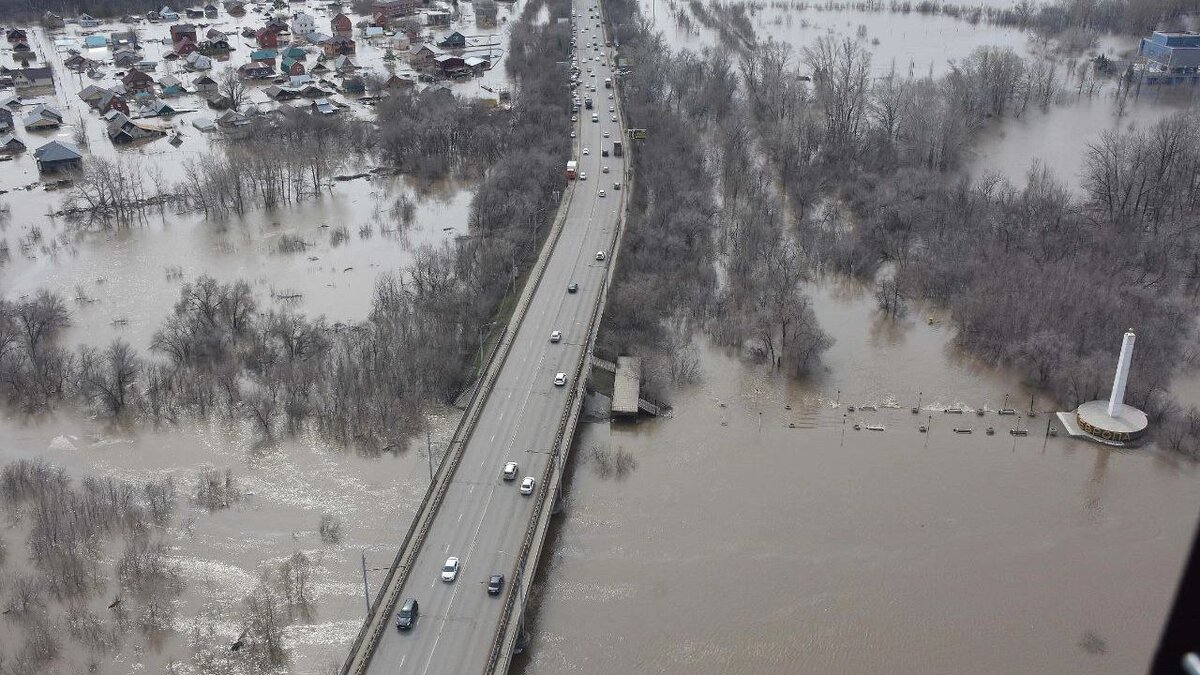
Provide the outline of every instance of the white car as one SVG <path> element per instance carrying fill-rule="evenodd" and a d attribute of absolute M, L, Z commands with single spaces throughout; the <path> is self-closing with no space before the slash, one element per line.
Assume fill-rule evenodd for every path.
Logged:
<path fill-rule="evenodd" d="M 605 190 L 599 190 L 598 195 L 600 197 L 605 197 L 606 195 Z"/>
<path fill-rule="evenodd" d="M 455 557 L 449 557 L 442 569 L 441 578 L 444 582 L 451 582 L 455 581 L 460 568 L 459 558 Z"/>
<path fill-rule="evenodd" d="M 505 464 L 502 472 L 503 480 L 508 481 L 515 480 L 519 471 L 518 463 L 510 461 Z"/>
<path fill-rule="evenodd" d="M 588 155 L 589 153 L 589 148 L 585 147 L 582 150 L 582 154 L 584 155 Z"/>
<path fill-rule="evenodd" d="M 550 339 L 550 343 L 557 343 L 561 341 L 562 335 L 561 331 L 556 330 L 551 332 Z"/>
<path fill-rule="evenodd" d="M 525 495 L 530 495 L 533 493 L 536 483 L 535 479 L 531 476 L 526 476 L 523 480 L 520 486 L 520 494 Z"/>
<path fill-rule="evenodd" d="M 573 115 L 571 119 L 572 123 L 577 122 L 578 118 L 576 118 L 578 117 Z"/>
<path fill-rule="evenodd" d="M 610 137 L 610 133 L 608 131 L 604 131 L 602 135 L 603 135 L 603 138 L 608 138 Z"/>
<path fill-rule="evenodd" d="M 612 96 L 614 95 L 610 93 L 608 96 L 608 99 L 611 100 L 615 97 Z"/>
<path fill-rule="evenodd" d="M 611 121 L 615 123 L 616 121 L 617 123 L 617 117 L 615 114 L 611 116 Z"/>
<path fill-rule="evenodd" d="M 610 170 L 608 166 L 604 166 L 603 168 L 602 166 L 602 173 L 610 173 Z"/>
<path fill-rule="evenodd" d="M 615 106 L 610 106 L 609 111 L 610 113 L 614 113 L 615 111 Z"/>
<path fill-rule="evenodd" d="M 586 180 L 587 176 L 586 172 L 580 172 L 579 176 L 579 180 Z"/>
<path fill-rule="evenodd" d="M 572 138 L 576 138 L 577 136 L 576 132 L 575 131 L 571 131 L 570 133 L 570 137 Z"/>
<path fill-rule="evenodd" d="M 566 385 L 567 377 L 566 373 L 558 372 L 554 379 L 554 384 L 557 386 L 562 386 Z"/>
<path fill-rule="evenodd" d="M 604 261 L 606 256 L 604 251 L 597 251 L 594 258 L 598 261 Z M 603 191 L 601 191 L 601 196 L 603 196 Z"/>

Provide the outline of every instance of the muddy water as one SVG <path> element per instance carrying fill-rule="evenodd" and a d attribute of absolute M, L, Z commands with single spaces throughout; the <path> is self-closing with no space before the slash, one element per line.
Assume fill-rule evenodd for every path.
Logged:
<path fill-rule="evenodd" d="M 133 672 L 140 661 L 148 672 L 162 672 L 169 659 L 187 661 L 189 653 L 185 638 L 200 621 L 212 621 L 219 639 L 232 644 L 243 628 L 239 618 L 242 598 L 256 585 L 261 570 L 273 568 L 298 550 L 313 559 L 314 615 L 289 627 L 284 634 L 291 653 L 290 673 L 324 673 L 328 664 L 340 662 L 359 628 L 365 610 L 360 559 L 365 549 L 372 593 L 376 592 L 393 554 L 388 545 L 402 538 L 428 483 L 427 459 L 417 449 L 373 459 L 347 454 L 311 438 L 294 439 L 266 449 L 255 446 L 253 435 L 219 422 L 177 431 L 122 434 L 64 417 L 28 425 L 10 417 L 0 419 L 0 464 L 24 457 L 42 457 L 68 471 L 74 477 L 109 475 L 135 481 L 173 476 L 180 494 L 180 507 L 167 538 L 176 565 L 187 583 L 177 607 L 176 634 L 156 649 L 145 651 L 143 641 L 131 639 L 103 673 Z M 210 513 L 188 502 L 199 471 L 209 468 L 231 468 L 244 498 L 228 510 Z M 322 513 L 331 513 L 343 521 L 344 541 L 335 545 L 322 544 L 316 528 Z M 448 437 L 458 411 L 444 410 L 433 413 L 434 439 Z M 80 656 L 69 644 L 59 664 L 76 662 Z M 105 598 L 118 591 L 110 587 Z"/>
<path fill-rule="evenodd" d="M 1123 115 L 1118 115 L 1116 100 L 1108 92 L 1092 99 L 1084 97 L 1062 105 L 1053 106 L 1044 111 L 1034 111 L 1018 119 L 1007 119 L 983 134 L 975 146 L 974 158 L 968 162 L 967 171 L 976 174 L 991 172 L 998 173 L 1018 185 L 1023 184 L 1026 174 L 1034 161 L 1048 168 L 1068 187 L 1078 193 L 1082 192 L 1082 176 L 1088 145 L 1097 142 L 1104 131 L 1120 132 L 1147 127 L 1164 118 L 1195 105 L 1185 98 L 1167 95 L 1171 93 L 1144 87 L 1141 99 L 1131 102 Z"/>
<path fill-rule="evenodd" d="M 312 315 L 324 315 L 331 323 L 361 320 L 369 311 L 374 284 L 381 273 L 398 270 L 410 260 L 414 246 L 438 242 L 466 233 L 472 192 L 468 185 L 444 184 L 419 190 L 402 179 L 375 178 L 335 183 L 332 192 L 290 208 L 249 213 L 245 217 L 214 221 L 197 216 L 154 211 L 136 227 L 118 230 L 82 230 L 60 219 L 43 221 L 40 227 L 44 243 L 21 253 L 18 243 L 30 230 L 16 217 L 6 233 L 14 259 L 0 269 L 0 284 L 9 298 L 48 287 L 71 299 L 72 325 L 66 337 L 69 342 L 87 341 L 97 345 L 118 336 L 143 349 L 177 300 L 181 285 L 204 273 L 223 281 L 246 279 L 254 288 L 263 309 L 288 307 Z M 414 222 L 406 228 L 391 215 L 390 206 L 403 194 L 416 204 Z M 284 236 L 298 237 L 310 245 L 303 252 L 281 253 L 277 247 Z M 349 238 L 336 243 L 335 230 L 345 225 Z"/>
<path fill-rule="evenodd" d="M 537 596 L 531 654 L 518 673 L 690 672 L 697 673 L 892 672 L 909 673 L 1130 673 L 1144 670 L 1156 642 L 1196 520 L 1200 474 L 1151 448 L 1125 453 L 1044 435 L 1046 415 L 1033 419 L 1031 436 L 1016 439 L 1005 433 L 1015 418 L 940 413 L 947 404 L 998 407 L 1005 395 L 1024 396 L 1016 382 L 955 354 L 948 326 L 923 315 L 898 328 L 875 318 L 870 297 L 850 286 L 827 286 L 814 291 L 820 321 L 839 341 L 827 356 L 828 371 L 812 382 L 792 382 L 726 351 L 704 348 L 704 381 L 676 395 L 676 417 L 630 425 L 591 424 L 581 432 L 576 451 L 598 443 L 633 453 L 638 466 L 624 479 L 600 477 L 580 451 L 565 510 Z M 846 405 L 890 402 L 902 408 L 849 413 Z M 884 425 L 885 431 L 853 431 L 853 421 Z M 918 391 L 926 392 L 922 414 L 909 413 Z M 918 433 L 918 423 L 932 416 L 932 433 Z M 973 427 L 974 434 L 954 434 L 952 426 Z"/>

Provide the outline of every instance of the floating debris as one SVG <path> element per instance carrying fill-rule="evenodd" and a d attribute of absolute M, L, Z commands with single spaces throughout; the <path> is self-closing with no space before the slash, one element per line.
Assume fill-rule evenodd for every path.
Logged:
<path fill-rule="evenodd" d="M 1017 414 L 1015 410 L 1011 408 L 1001 408 L 997 413 L 998 415 L 1007 416 L 1012 416 Z"/>
<path fill-rule="evenodd" d="M 986 430 L 986 434 L 990 436 L 990 435 L 994 435 L 995 432 L 993 427 L 988 427 Z"/>
<path fill-rule="evenodd" d="M 1014 429 L 1009 430 L 1010 435 L 1017 436 L 1028 436 L 1028 430 L 1024 429 Z"/>
<path fill-rule="evenodd" d="M 951 414 L 963 414 L 964 410 L 960 407 L 954 407 L 950 408 L 944 409 L 944 413 Z"/>
<path fill-rule="evenodd" d="M 885 427 L 882 425 L 866 425 L 865 429 L 871 431 L 884 431 Z"/>
<path fill-rule="evenodd" d="M 923 433 L 927 432 L 927 428 L 926 425 L 920 425 L 919 428 L 919 432 Z"/>
<path fill-rule="evenodd" d="M 952 430 L 956 433 L 963 434 L 969 434 L 974 432 L 971 428 L 963 428 L 957 427 Z"/>

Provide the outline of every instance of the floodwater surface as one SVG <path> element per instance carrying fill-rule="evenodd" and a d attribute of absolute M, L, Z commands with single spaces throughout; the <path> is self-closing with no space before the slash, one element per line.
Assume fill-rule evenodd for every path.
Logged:
<path fill-rule="evenodd" d="M 531 648 L 517 671 L 531 675 L 570 672 L 808 673 L 817 672 L 1125 674 L 1144 670 L 1155 647 L 1195 528 L 1200 482 L 1197 469 L 1151 447 L 1124 452 L 1044 434 L 1049 416 L 947 415 L 946 406 L 999 408 L 1009 393 L 1013 407 L 1027 409 L 1027 395 L 1009 378 L 956 353 L 950 327 L 922 315 L 899 327 L 876 317 L 869 293 L 841 283 L 812 290 L 821 325 L 839 340 L 826 356 L 827 371 L 809 383 L 792 381 L 727 351 L 703 347 L 704 380 L 675 395 L 676 417 L 629 424 L 592 424 L 583 429 L 576 443 L 574 475 L 559 529 L 550 541 L 533 606 Z M 597 471 L 587 457 L 594 444 L 632 453 L 637 466 L 623 478 Z M 1007 434 L 1017 424 L 1032 431 L 1026 438 Z M 923 389 L 922 411 L 914 416 L 909 409 Z M 877 405 L 879 410 L 849 412 L 850 405 Z"/>

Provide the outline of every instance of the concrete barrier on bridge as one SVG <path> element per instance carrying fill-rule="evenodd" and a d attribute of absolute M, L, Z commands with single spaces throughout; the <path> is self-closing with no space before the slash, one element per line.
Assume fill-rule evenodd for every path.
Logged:
<path fill-rule="evenodd" d="M 562 231 L 574 191 L 574 181 L 568 181 L 554 221 L 527 283 L 501 338 L 500 345 L 489 358 L 481 386 L 477 387 L 450 443 L 450 450 L 440 463 L 434 481 L 427 492 L 388 572 L 381 588 L 341 670 L 341 675 L 361 675 L 365 673 L 380 637 L 387 628 L 408 576 L 413 560 L 419 551 L 460 461 L 466 445 L 508 353 Z"/>

